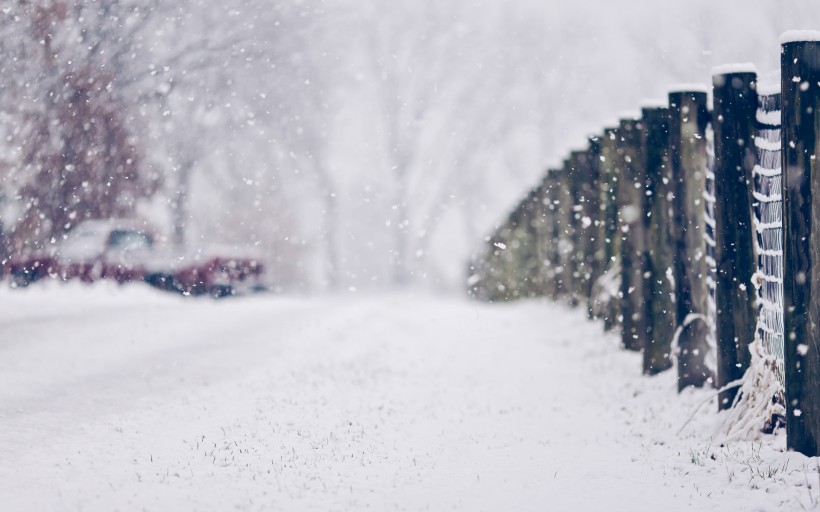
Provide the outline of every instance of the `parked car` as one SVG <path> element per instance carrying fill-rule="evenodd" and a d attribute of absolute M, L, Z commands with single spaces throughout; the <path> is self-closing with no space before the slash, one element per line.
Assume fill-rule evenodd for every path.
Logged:
<path fill-rule="evenodd" d="M 22 259 L 13 259 L 9 266 L 12 281 L 18 286 L 25 286 L 48 276 L 66 281 L 77 280 L 90 283 L 103 279 L 111 279 L 120 283 L 143 281 L 154 287 L 187 295 L 209 295 L 220 297 L 263 289 L 263 267 L 258 256 L 247 250 L 226 249 L 188 253 L 159 248 L 154 230 L 144 222 L 128 219 L 89 220 L 74 228 L 62 243 L 56 244 L 51 250 Z"/>

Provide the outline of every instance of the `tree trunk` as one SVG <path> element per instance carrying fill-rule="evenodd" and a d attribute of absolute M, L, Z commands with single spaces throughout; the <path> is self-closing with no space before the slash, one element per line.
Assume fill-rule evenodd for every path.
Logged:
<path fill-rule="evenodd" d="M 194 162 L 186 159 L 180 166 L 177 172 L 177 186 L 171 204 L 172 224 L 172 242 L 176 248 L 183 248 L 185 246 L 189 215 L 188 210 L 189 193 L 191 174 Z"/>

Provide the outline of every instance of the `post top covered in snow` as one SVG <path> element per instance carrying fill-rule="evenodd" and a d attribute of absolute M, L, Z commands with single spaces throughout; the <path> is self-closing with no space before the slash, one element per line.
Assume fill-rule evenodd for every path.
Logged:
<path fill-rule="evenodd" d="M 643 115 L 639 112 L 631 111 L 623 111 L 618 114 L 619 121 L 636 121 L 641 119 Z"/>
<path fill-rule="evenodd" d="M 709 93 L 709 87 L 703 84 L 697 83 L 681 83 L 679 84 L 675 84 L 668 87 L 669 94 L 680 93 Z"/>
<path fill-rule="evenodd" d="M 767 81 L 762 82 L 758 82 L 756 88 L 758 95 L 767 96 L 777 94 L 781 92 L 781 85 L 779 81 Z"/>
<path fill-rule="evenodd" d="M 547 171 L 545 172 L 549 173 L 553 173 L 557 171 L 561 166 L 560 160 L 556 158 L 551 158 L 546 161 L 546 163 L 545 167 Z"/>
<path fill-rule="evenodd" d="M 668 108 L 668 101 L 654 98 L 650 99 L 645 99 L 641 100 L 640 104 L 642 109 L 657 109 Z"/>
<path fill-rule="evenodd" d="M 757 73 L 757 69 L 753 63 L 731 63 L 716 66 L 712 68 L 711 73 L 713 75 L 720 75 L 744 73 Z"/>
<path fill-rule="evenodd" d="M 783 33 L 780 37 L 780 45 L 797 42 L 820 42 L 820 31 L 812 30 L 791 30 Z"/>

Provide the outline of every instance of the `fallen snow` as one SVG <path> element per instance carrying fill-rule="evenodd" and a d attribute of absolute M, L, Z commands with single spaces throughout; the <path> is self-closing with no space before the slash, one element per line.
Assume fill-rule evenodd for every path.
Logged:
<path fill-rule="evenodd" d="M 780 35 L 780 45 L 797 42 L 815 42 L 820 41 L 820 31 L 812 30 L 789 30 Z"/>
<path fill-rule="evenodd" d="M 781 93 L 781 84 L 778 76 L 777 80 L 770 78 L 758 81 L 756 88 L 758 94 L 766 96 Z M 777 125 L 780 121 L 778 118 Z"/>
<path fill-rule="evenodd" d="M 674 511 L 679 510 L 800 510 L 818 499 L 817 461 L 783 451 L 783 436 L 722 447 L 710 438 L 721 422 L 712 399 L 678 435 L 690 415 L 712 393 L 691 390 L 678 397 L 672 372 L 653 379 L 640 376 L 640 356 L 617 349 L 617 339 L 586 320 L 582 311 L 538 301 L 501 306 L 419 294 L 376 296 L 346 294 L 309 299 L 272 296 L 218 301 L 179 298 L 136 286 L 124 288 L 70 286 L 0 291 L 0 497 L 3 510 L 468 510 Z"/>
<path fill-rule="evenodd" d="M 642 119 L 642 112 L 629 110 L 626 110 L 619 112 L 618 117 L 619 121 L 637 121 Z"/>
<path fill-rule="evenodd" d="M 640 103 L 642 110 L 650 110 L 665 109 L 669 107 L 668 100 L 664 99 L 652 98 L 647 98 L 640 101 Z"/>
<path fill-rule="evenodd" d="M 679 83 L 677 84 L 673 84 L 667 87 L 668 94 L 691 93 L 711 93 L 711 87 L 700 83 Z"/>
<path fill-rule="evenodd" d="M 754 63 L 729 63 L 715 66 L 711 69 L 711 73 L 713 76 L 718 75 L 748 73 L 757 73 L 758 71 Z"/>

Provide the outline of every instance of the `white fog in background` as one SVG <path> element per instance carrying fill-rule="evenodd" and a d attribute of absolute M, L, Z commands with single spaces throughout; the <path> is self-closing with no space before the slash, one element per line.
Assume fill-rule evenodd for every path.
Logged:
<path fill-rule="evenodd" d="M 817 0 L 694 0 L 685 4 L 649 0 L 548 2 L 539 1 L 397 0 L 276 1 L 270 0 L 101 0 L 84 3 L 87 12 L 55 38 L 61 63 L 88 62 L 112 76 L 111 92 L 123 107 L 129 129 L 144 153 L 140 165 L 162 180 L 158 193 L 136 208 L 164 231 L 168 239 L 193 247 L 255 245 L 263 252 L 275 284 L 286 290 L 385 288 L 400 283 L 447 289 L 462 288 L 467 257 L 544 170 L 626 111 L 637 111 L 643 98 L 663 99 L 668 85 L 685 81 L 708 84 L 712 65 L 754 61 L 764 78 L 773 78 L 779 66 L 778 34 L 790 28 L 820 28 Z M 2 220 L 8 232 L 24 215 L 18 191 L 34 178 L 19 163 L 26 112 L 37 111 L 49 86 L 42 72 L 23 59 L 9 59 L 22 37 L 21 3 L 3 0 L 0 103 Z M 100 15 L 91 5 L 111 8 Z"/>

